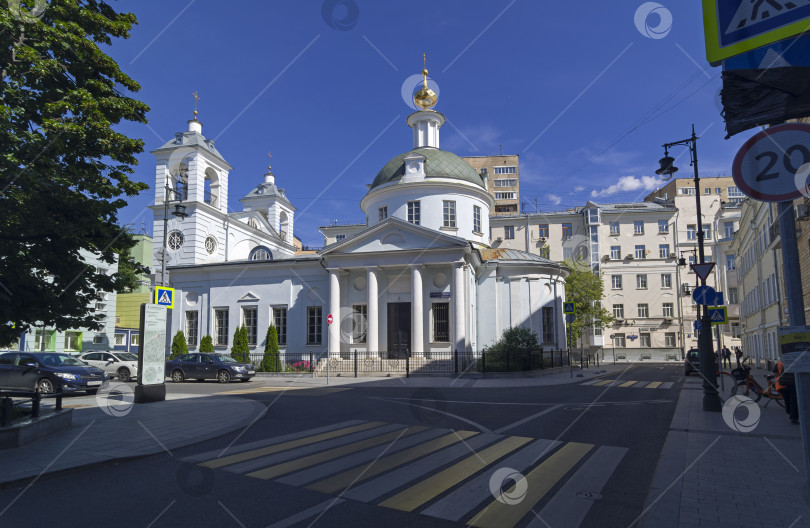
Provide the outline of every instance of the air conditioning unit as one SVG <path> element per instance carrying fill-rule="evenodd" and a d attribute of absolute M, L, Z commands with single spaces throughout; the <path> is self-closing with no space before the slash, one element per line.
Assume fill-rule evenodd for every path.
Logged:
<path fill-rule="evenodd" d="M 684 294 L 691 294 L 691 286 L 688 284 L 684 283 L 683 286 L 683 290 Z"/>
<path fill-rule="evenodd" d="M 603 261 L 607 261 L 611 260 L 611 259 L 610 255 L 604 255 L 602 258 Z"/>
<path fill-rule="evenodd" d="M 664 318 L 663 321 L 664 324 L 670 324 L 672 323 L 672 319 L 666 318 Z"/>
<path fill-rule="evenodd" d="M 494 241 L 496 242 L 500 242 L 504 239 L 501 237 L 496 237 Z"/>
<path fill-rule="evenodd" d="M 545 242 L 546 240 L 546 238 L 544 237 L 540 237 L 539 240 L 541 242 Z"/>
<path fill-rule="evenodd" d="M 614 320 L 614 324 L 617 325 L 621 325 L 625 322 L 623 321 L 625 320 L 621 319 L 618 318 Z"/>
<path fill-rule="evenodd" d="M 625 258 L 629 260 L 630 260 L 634 259 L 634 255 L 632 254 L 627 254 Z"/>
<path fill-rule="evenodd" d="M 796 207 L 796 220 L 805 220 L 810 219 L 810 206 L 807 204 L 798 204 Z"/>

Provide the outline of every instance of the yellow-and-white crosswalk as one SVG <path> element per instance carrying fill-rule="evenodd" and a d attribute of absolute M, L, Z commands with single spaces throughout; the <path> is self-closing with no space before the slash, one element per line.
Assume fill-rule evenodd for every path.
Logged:
<path fill-rule="evenodd" d="M 581 443 L 397 424 L 353 420 L 241 445 L 227 450 L 206 452 L 184 460 L 203 466 L 340 496 L 341 501 L 352 500 L 468 524 L 472 526 L 508 528 L 522 522 L 532 526 L 540 519 L 551 519 L 567 526 L 579 526 L 594 501 L 580 495 L 581 488 L 599 494 L 628 449 Z M 516 504 L 508 504 L 491 492 L 493 475 L 503 467 L 524 474 L 528 487 L 525 496 Z"/>
<path fill-rule="evenodd" d="M 649 381 L 627 380 L 603 379 L 597 379 L 578 384 L 583 386 L 606 387 L 631 388 L 664 389 L 669 389 L 673 387 L 676 382 Z"/>

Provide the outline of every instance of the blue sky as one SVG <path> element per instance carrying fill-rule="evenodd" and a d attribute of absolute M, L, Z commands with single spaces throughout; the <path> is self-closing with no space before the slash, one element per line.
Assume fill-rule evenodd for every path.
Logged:
<path fill-rule="evenodd" d="M 133 11 L 140 20 L 130 39 L 116 41 L 108 51 L 143 88 L 136 96 L 150 105 L 149 126 L 125 124 L 122 130 L 147 142 L 134 178 L 154 185 L 154 157 L 148 153 L 186 127 L 193 111 L 192 91 L 200 92 L 199 115 L 205 137 L 212 138 L 232 167 L 229 192 L 231 209 L 240 210 L 239 200 L 262 180 L 270 150 L 277 181 L 297 208 L 295 232 L 307 245 L 322 245 L 317 227 L 338 221 L 364 222 L 359 203 L 379 169 L 391 158 L 412 148 L 412 135 L 404 120 L 412 110 L 401 97 L 403 82 L 422 70 L 422 52 L 427 53 L 430 76 L 441 92 L 436 109 L 449 118 L 442 130 L 442 147 L 462 156 L 504 153 L 521 155 L 521 199 L 542 211 L 582 205 L 588 200 L 607 202 L 639 200 L 652 189 L 662 143 L 687 138 L 693 122 L 698 133 L 701 176 L 731 175 L 730 164 L 748 132 L 726 141 L 719 105 L 720 70 L 706 64 L 700 3 L 664 0 L 644 19 L 640 0 L 487 0 L 443 0 L 427 2 L 352 0 L 243 1 L 185 0 L 122 0 L 112 3 L 118 11 Z M 119 216 L 122 223 L 151 225 L 152 190 L 132 199 Z M 674 150 L 683 175 L 691 175 L 686 148 Z"/>

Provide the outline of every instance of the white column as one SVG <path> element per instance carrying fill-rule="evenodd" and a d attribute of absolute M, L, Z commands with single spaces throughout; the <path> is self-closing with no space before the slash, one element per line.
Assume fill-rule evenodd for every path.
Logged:
<path fill-rule="evenodd" d="M 454 340 L 453 338 L 454 349 L 460 352 L 464 351 L 466 346 L 465 309 L 464 280 L 464 263 L 454 263 L 452 292 L 454 327 Z"/>
<path fill-rule="evenodd" d="M 378 336 L 379 334 L 379 307 L 377 273 L 376 268 L 368 268 L 367 273 L 367 292 L 368 296 L 367 303 L 367 350 L 376 354 L 379 350 Z"/>
<path fill-rule="evenodd" d="M 423 266 L 419 264 L 412 266 L 412 279 L 411 290 L 412 294 L 411 311 L 411 350 L 412 354 L 421 356 L 424 352 L 424 330 L 423 325 L 424 321 L 422 276 Z"/>
<path fill-rule="evenodd" d="M 339 355 L 340 349 L 340 294 L 339 269 L 329 269 L 329 285 L 330 289 L 329 306 L 329 312 L 332 316 L 333 320 L 332 324 L 328 326 L 328 351 L 330 357 Z"/>

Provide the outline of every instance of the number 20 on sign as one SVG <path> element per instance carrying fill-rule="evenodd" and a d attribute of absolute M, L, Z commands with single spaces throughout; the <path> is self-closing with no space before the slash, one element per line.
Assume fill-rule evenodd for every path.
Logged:
<path fill-rule="evenodd" d="M 749 197 L 766 202 L 778 202 L 792 200 L 802 195 L 810 196 L 810 188 L 807 181 L 810 176 L 810 125 L 793 123 L 771 127 L 755 135 L 744 144 L 736 156 L 732 168 L 734 181 L 740 190 Z"/>

